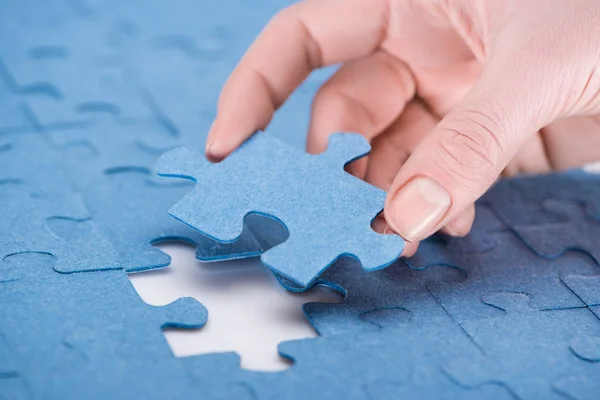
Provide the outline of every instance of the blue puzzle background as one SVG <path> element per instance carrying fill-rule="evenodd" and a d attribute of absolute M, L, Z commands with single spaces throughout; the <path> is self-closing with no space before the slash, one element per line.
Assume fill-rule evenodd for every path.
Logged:
<path fill-rule="evenodd" d="M 198 259 L 213 261 L 259 256 L 289 240 L 293 235 L 275 220 L 252 215 L 237 221 L 241 236 L 233 242 L 217 242 L 169 216 L 169 210 L 195 188 L 191 181 L 158 177 L 153 171 L 160 156 L 182 146 L 200 150 L 213 117 L 221 85 L 258 32 L 279 9 L 291 4 L 291 0 L 225 0 L 218 2 L 191 0 L 4 0 L 0 5 L 0 399 L 116 398 L 297 399 L 309 398 L 392 399 L 412 398 L 451 399 L 598 399 L 600 384 L 600 176 L 574 171 L 500 181 L 478 203 L 474 229 L 466 238 L 433 237 L 422 244 L 418 254 L 377 271 L 367 271 L 353 258 L 340 258 L 309 285 L 325 285 L 345 295 L 343 304 L 306 303 L 303 310 L 320 337 L 282 343 L 278 351 L 294 363 L 287 371 L 270 373 L 243 370 L 235 353 L 175 358 L 162 333 L 169 328 L 200 329 L 211 317 L 200 303 L 186 297 L 162 308 L 145 304 L 128 281 L 126 273 L 167 267 L 171 259 L 151 244 L 174 239 L 195 244 Z M 303 150 L 312 95 L 336 67 L 316 71 L 279 111 L 266 133 L 280 140 L 288 155 Z M 306 280 L 277 276 L 289 291 L 304 291 Z"/>

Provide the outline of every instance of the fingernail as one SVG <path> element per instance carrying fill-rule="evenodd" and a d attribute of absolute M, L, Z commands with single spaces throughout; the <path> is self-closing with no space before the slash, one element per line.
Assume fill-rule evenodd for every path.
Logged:
<path fill-rule="evenodd" d="M 215 120 L 212 124 L 209 130 L 209 131 L 206 144 L 205 151 L 207 155 L 212 156 L 213 155 L 214 139 L 217 126 L 217 120 Z"/>
<path fill-rule="evenodd" d="M 390 203 L 389 208 L 386 213 L 388 217 L 388 223 L 392 229 L 405 239 L 412 242 L 421 240 L 428 236 L 431 232 L 439 223 L 450 207 L 451 203 L 451 199 L 449 193 L 440 185 L 429 177 L 417 177 L 412 179 L 402 187 L 395 197 Z"/>

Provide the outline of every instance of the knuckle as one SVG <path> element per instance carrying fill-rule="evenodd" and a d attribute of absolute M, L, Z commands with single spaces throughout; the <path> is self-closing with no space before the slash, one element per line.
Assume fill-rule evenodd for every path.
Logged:
<path fill-rule="evenodd" d="M 490 178 L 497 168 L 505 147 L 505 136 L 497 119 L 479 111 L 463 112 L 460 120 L 453 121 L 444 127 L 441 137 L 438 143 L 438 155 L 437 160 L 441 167 L 454 177 L 468 184 L 478 185 Z"/>

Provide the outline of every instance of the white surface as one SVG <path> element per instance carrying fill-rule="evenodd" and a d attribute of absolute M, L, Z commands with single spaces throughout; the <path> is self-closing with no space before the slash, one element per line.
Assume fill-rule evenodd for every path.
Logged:
<path fill-rule="evenodd" d="M 340 302 L 343 298 L 338 292 L 324 288 L 315 288 L 304 294 L 287 293 L 258 259 L 211 263 L 201 263 L 195 259 L 195 249 L 189 245 L 177 243 L 169 243 L 156 246 L 173 257 L 171 265 L 166 269 L 128 275 L 131 281 L 143 300 L 152 305 L 164 305 L 183 297 L 194 297 L 209 310 L 208 324 L 200 330 L 165 331 L 165 335 L 176 356 L 181 356 L 228 351 L 234 351 L 240 354 L 242 367 L 255 370 L 272 371 L 286 369 L 290 364 L 277 354 L 277 345 L 283 341 L 318 336 L 303 314 L 301 305 L 308 302 Z"/>

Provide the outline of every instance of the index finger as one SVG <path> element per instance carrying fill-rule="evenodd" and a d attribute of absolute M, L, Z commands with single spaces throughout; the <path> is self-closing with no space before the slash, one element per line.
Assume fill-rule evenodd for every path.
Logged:
<path fill-rule="evenodd" d="M 218 103 L 217 116 L 209 133 L 206 148 L 207 157 L 216 160 L 224 158 L 257 130 L 266 128 L 275 111 L 314 69 L 352 60 L 369 54 L 378 48 L 387 35 L 389 0 L 305 0 L 280 11 L 268 24 L 245 54 L 224 85 Z"/>

